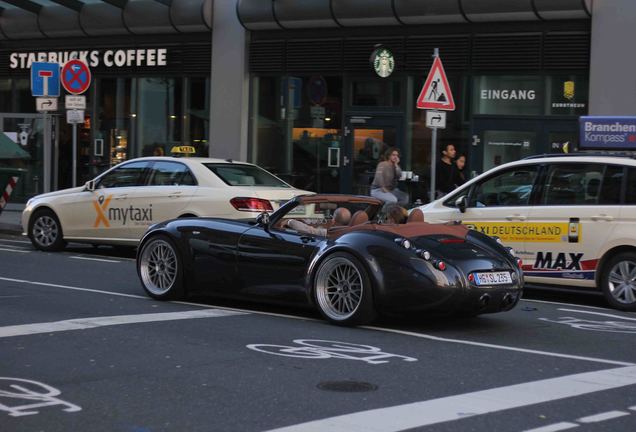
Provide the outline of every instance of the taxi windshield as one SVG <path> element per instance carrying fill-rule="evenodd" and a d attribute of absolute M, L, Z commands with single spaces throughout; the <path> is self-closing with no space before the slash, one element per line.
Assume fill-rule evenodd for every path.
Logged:
<path fill-rule="evenodd" d="M 227 184 L 231 186 L 263 186 L 270 187 L 291 188 L 291 186 L 264 170 L 256 166 L 240 164 L 224 164 L 206 163 L 205 166 L 220 178 Z"/>

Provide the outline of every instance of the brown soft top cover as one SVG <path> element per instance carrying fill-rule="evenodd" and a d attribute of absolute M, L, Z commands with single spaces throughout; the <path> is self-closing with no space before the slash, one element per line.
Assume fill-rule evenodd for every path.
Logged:
<path fill-rule="evenodd" d="M 463 225 L 458 225 L 432 224 L 425 222 L 415 222 L 417 223 L 395 224 L 385 224 L 367 223 L 348 227 L 336 228 L 332 228 L 328 234 L 328 238 L 336 238 L 346 233 L 356 231 L 383 231 L 388 232 L 400 237 L 408 238 L 412 238 L 429 235 L 445 235 L 457 237 L 465 239 L 469 229 Z"/>

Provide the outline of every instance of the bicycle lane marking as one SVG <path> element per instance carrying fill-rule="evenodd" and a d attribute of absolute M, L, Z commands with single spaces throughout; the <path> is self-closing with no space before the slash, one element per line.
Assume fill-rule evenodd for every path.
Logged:
<path fill-rule="evenodd" d="M 603 321 L 581 318 L 573 316 L 564 316 L 554 319 L 544 317 L 538 318 L 538 320 L 561 325 L 565 325 L 578 330 L 615 333 L 632 334 L 636 334 L 636 318 L 633 318 L 615 314 L 564 308 L 558 308 L 557 311 L 568 312 L 575 314 L 585 314 L 597 317 L 613 318 L 615 320 Z"/>
<path fill-rule="evenodd" d="M 631 366 L 576 374 L 501 387 L 413 403 L 352 413 L 270 430 L 267 432 L 321 432 L 327 430 L 331 432 L 349 432 L 355 430 L 370 432 L 396 432 L 446 422 L 465 419 L 471 417 L 589 394 L 628 386 L 636 384 L 636 366 Z"/>

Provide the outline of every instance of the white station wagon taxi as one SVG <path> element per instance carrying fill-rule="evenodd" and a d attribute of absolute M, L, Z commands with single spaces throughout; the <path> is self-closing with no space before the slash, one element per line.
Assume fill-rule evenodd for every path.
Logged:
<path fill-rule="evenodd" d="M 506 245 L 513 248 L 522 260 L 526 283 L 533 284 L 601 290 L 608 302 L 615 308 L 636 311 L 636 161 L 633 157 L 583 154 L 565 154 L 531 158 L 500 165 L 476 177 L 444 197 L 421 207 L 428 222 L 435 223 L 459 221 L 492 236 L 496 236 Z"/>
<path fill-rule="evenodd" d="M 188 216 L 202 217 L 207 216 L 235 219 L 253 218 L 263 211 L 272 211 L 295 196 L 310 193 L 293 187 L 256 165 L 228 160 L 205 158 L 177 158 L 160 156 L 134 159 L 120 163 L 83 186 L 38 195 L 28 200 L 21 219 L 23 229 L 37 249 L 51 251 L 63 249 L 67 241 L 95 244 L 136 245 L 150 224 L 169 219 Z"/>

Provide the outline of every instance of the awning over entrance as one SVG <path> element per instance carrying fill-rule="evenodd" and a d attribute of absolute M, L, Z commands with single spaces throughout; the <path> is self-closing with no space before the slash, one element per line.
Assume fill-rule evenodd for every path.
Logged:
<path fill-rule="evenodd" d="M 566 19 L 588 19 L 591 15 L 591 0 L 508 0 L 504 1 L 484 0 L 237 0 L 237 13 L 240 21 L 245 28 L 251 31 L 309 28 L 416 25 L 452 23 L 559 20 Z"/>
<path fill-rule="evenodd" d="M 0 39 L 13 40 L 69 37 L 184 33 L 205 32 L 212 28 L 212 12 L 213 0 L 1 0 L 0 5 Z"/>
<path fill-rule="evenodd" d="M 31 157 L 29 153 L 23 149 L 16 143 L 4 133 L 0 132 L 0 160 L 7 159 L 30 159 Z"/>

